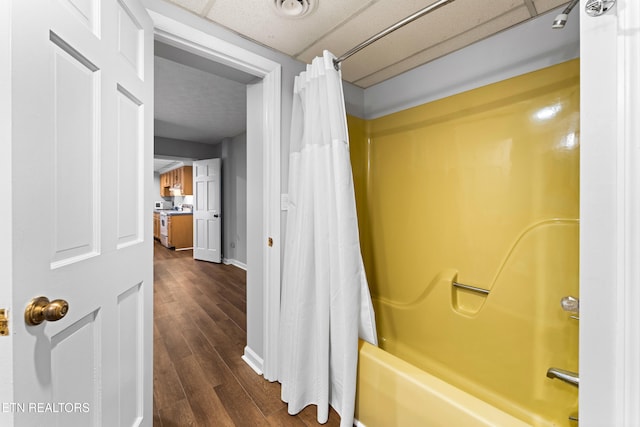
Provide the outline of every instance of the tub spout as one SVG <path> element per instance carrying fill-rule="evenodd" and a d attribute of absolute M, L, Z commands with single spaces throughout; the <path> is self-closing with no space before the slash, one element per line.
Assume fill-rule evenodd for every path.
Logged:
<path fill-rule="evenodd" d="M 573 385 L 579 388 L 579 377 L 578 373 L 556 368 L 549 368 L 546 374 L 548 378 L 556 378 Z"/>

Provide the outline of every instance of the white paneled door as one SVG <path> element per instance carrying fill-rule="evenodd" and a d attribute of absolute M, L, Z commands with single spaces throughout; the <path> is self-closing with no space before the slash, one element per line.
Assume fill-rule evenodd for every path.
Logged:
<path fill-rule="evenodd" d="M 193 175 L 194 205 L 193 216 L 194 224 L 193 253 L 194 259 L 212 262 L 221 262 L 221 164 L 220 159 L 207 159 L 193 162 Z"/>
<path fill-rule="evenodd" d="M 11 298 L 10 342 L 12 350 L 12 390 L 3 394 L 12 398 L 0 413 L 0 425 L 117 426 L 152 426 L 152 253 L 151 200 L 143 189 L 152 187 L 153 31 L 151 20 L 138 0 L 8 0 L 2 10 L 11 14 L 10 40 L 3 39 L 0 48 L 10 52 L 10 63 L 0 65 L 11 70 L 11 164 L 10 201 L 13 207 L 11 219 L 12 265 L 9 274 Z M 69 308 L 65 316 L 62 302 L 46 305 L 46 300 L 32 310 L 28 323 L 24 311 L 35 296 L 67 301 Z"/>

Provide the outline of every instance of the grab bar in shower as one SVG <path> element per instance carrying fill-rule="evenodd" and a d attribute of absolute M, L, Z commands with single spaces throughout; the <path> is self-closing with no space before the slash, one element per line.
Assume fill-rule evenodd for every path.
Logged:
<path fill-rule="evenodd" d="M 579 387 L 579 377 L 578 373 L 576 373 L 569 371 L 557 368 L 549 368 L 547 372 L 547 377 L 552 379 L 555 378 L 559 379 L 574 386 Z"/>
<path fill-rule="evenodd" d="M 460 283 L 453 281 L 452 286 L 463 289 L 487 295 L 490 293 L 490 290 L 473 286 Z"/>

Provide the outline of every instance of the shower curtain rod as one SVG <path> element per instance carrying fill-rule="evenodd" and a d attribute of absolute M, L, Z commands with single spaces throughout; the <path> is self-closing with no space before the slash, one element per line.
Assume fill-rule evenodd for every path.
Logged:
<path fill-rule="evenodd" d="M 339 57 L 334 59 L 333 61 L 335 69 L 338 71 L 341 62 L 373 43 L 400 28 L 429 13 L 456 0 L 439 0 L 420 10 L 373 36 L 351 49 Z"/>

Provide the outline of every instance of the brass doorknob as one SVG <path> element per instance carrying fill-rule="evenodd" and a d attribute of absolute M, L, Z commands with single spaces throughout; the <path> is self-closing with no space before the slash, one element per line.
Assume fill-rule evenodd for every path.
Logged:
<path fill-rule="evenodd" d="M 42 296 L 32 299 L 31 301 L 27 306 L 25 310 L 25 321 L 28 325 L 33 326 L 38 325 L 45 321 L 57 321 L 64 317 L 68 313 L 69 305 L 66 300 L 58 299 L 51 301 L 47 298 Z"/>

